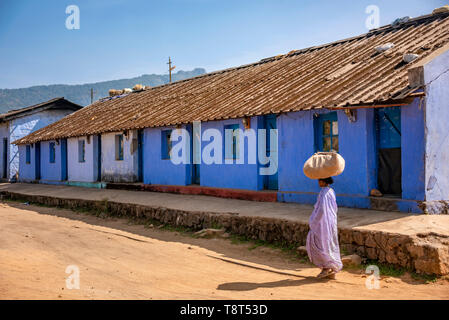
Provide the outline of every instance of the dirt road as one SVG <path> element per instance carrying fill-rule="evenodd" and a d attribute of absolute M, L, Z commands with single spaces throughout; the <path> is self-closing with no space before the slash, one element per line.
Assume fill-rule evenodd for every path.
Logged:
<path fill-rule="evenodd" d="M 249 250 L 250 244 L 232 244 L 230 240 L 216 239 L 197 239 L 177 232 L 148 228 L 141 225 L 130 224 L 125 219 L 103 219 L 81 213 L 64 210 L 13 203 L 0 203 L 0 299 L 449 299 L 449 281 L 439 279 L 436 283 L 425 284 L 406 275 L 401 278 L 384 278 L 380 280 L 380 289 L 368 290 L 365 285 L 366 277 L 362 271 L 340 272 L 335 280 L 324 281 L 315 279 L 318 269 L 298 261 L 277 250 L 264 247 Z M 67 277 L 74 278 L 73 269 L 66 271 L 67 266 L 75 266 L 79 271 L 80 289 L 67 289 L 66 284 Z"/>

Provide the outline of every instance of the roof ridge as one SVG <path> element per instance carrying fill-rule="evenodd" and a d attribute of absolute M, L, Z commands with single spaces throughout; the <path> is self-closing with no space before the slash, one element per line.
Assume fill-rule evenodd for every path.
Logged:
<path fill-rule="evenodd" d="M 7 112 L 0 114 L 0 119 L 4 119 L 7 117 L 13 116 L 19 114 L 33 110 L 59 101 L 63 101 L 63 100 L 69 103 L 77 106 L 81 108 L 82 108 L 82 106 L 75 103 L 66 99 L 63 97 L 57 97 L 49 100 L 32 105 L 17 109 L 12 109 L 7 111 Z"/>
<path fill-rule="evenodd" d="M 42 102 L 28 106 L 16 109 L 12 109 L 2 114 L 0 114 L 0 116 L 2 116 L 10 113 L 19 111 L 24 110 L 30 108 L 36 107 L 50 103 L 54 102 L 61 99 L 64 99 L 64 97 L 56 97 L 58 98 L 53 98 L 47 101 Z"/>
<path fill-rule="evenodd" d="M 370 36 L 382 32 L 395 30 L 415 24 L 421 20 L 433 20 L 429 18 L 435 18 L 445 16 L 449 16 L 449 12 L 443 12 L 445 13 L 430 14 L 419 16 L 397 25 L 393 25 L 393 23 L 385 25 L 375 29 L 370 30 L 366 33 L 351 37 L 338 40 L 324 44 L 296 50 L 290 52 L 281 56 L 291 56 L 304 53 L 313 50 L 320 49 L 355 40 Z M 262 59 L 261 61 L 278 58 L 278 56 Z"/>

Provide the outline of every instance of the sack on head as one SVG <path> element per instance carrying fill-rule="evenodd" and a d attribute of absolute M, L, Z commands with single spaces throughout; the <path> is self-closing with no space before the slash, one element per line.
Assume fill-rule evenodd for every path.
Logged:
<path fill-rule="evenodd" d="M 311 179 L 322 179 L 339 175 L 344 171 L 345 165 L 345 161 L 342 156 L 335 152 L 317 152 L 305 162 L 303 169 L 304 174 Z"/>

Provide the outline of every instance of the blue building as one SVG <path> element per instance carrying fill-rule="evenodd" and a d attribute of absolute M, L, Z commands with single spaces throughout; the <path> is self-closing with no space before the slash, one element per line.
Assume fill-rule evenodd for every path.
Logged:
<path fill-rule="evenodd" d="M 51 100 L 27 107 L 16 110 L 12 110 L 0 115 L 0 133 L 1 145 L 0 158 L 1 178 L 8 180 L 15 179 L 19 169 L 19 156 L 18 147 L 10 142 L 20 139 L 33 132 L 63 118 L 69 114 L 82 108 L 82 107 L 63 98 L 56 98 Z"/>
<path fill-rule="evenodd" d="M 314 152 L 336 150 L 346 159 L 346 168 L 334 184 L 339 206 L 393 210 L 414 213 L 447 213 L 449 200 L 449 145 L 447 126 L 449 119 L 449 13 L 442 13 L 415 18 L 398 25 L 389 25 L 359 36 L 266 59 L 247 65 L 215 72 L 161 86 L 103 99 L 65 118 L 16 141 L 23 159 L 29 154 L 30 163 L 20 162 L 20 181 L 32 180 L 103 187 L 106 183 L 142 183 L 151 190 L 168 190 L 186 193 L 255 194 L 277 201 L 314 204 L 319 188 L 317 183 L 305 177 L 301 166 Z M 32 149 L 40 148 L 40 159 L 34 159 Z M 374 188 L 382 193 L 383 197 L 372 197 Z"/>

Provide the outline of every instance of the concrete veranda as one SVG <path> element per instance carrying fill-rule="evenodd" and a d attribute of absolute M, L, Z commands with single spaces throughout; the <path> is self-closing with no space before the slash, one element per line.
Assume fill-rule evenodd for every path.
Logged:
<path fill-rule="evenodd" d="M 37 195 L 68 199 L 101 200 L 107 199 L 111 201 L 122 203 L 130 203 L 148 206 L 155 206 L 178 210 L 191 211 L 200 211 L 214 213 L 232 213 L 242 216 L 273 218 L 307 223 L 313 208 L 312 206 L 289 203 L 275 203 L 238 200 L 196 195 L 185 195 L 165 193 L 101 189 L 53 185 L 17 183 L 13 184 L 0 184 L 0 191 L 6 191 L 28 195 Z M 339 208 L 338 217 L 338 224 L 340 228 L 349 228 L 359 230 L 366 230 L 377 231 L 407 235 L 413 235 L 432 232 L 444 236 L 449 236 L 449 215 L 415 215 L 396 212 L 392 212 L 345 208 Z"/>

